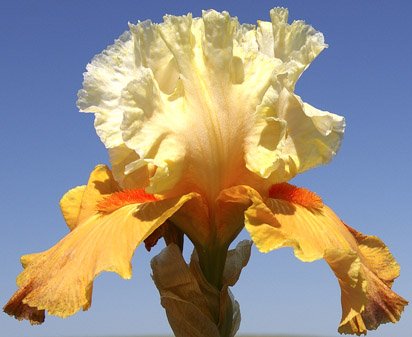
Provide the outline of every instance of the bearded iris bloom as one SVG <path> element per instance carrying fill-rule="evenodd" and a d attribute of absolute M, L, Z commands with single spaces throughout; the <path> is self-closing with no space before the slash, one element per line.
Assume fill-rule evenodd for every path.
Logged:
<path fill-rule="evenodd" d="M 101 271 L 112 271 L 127 279 L 131 277 L 130 261 L 136 247 L 144 241 L 149 248 L 161 235 L 177 244 L 183 234 L 194 244 L 202 273 L 209 284 L 216 289 L 222 289 L 225 283 L 223 275 L 229 246 L 243 228 L 247 230 L 258 249 L 267 252 L 283 247 L 292 247 L 297 258 L 306 262 L 324 258 L 337 277 L 342 293 L 342 317 L 338 330 L 342 333 L 361 334 L 384 323 L 398 321 L 407 301 L 391 290 L 392 283 L 399 274 L 399 267 L 383 242 L 376 237 L 363 235 L 345 224 L 314 192 L 287 183 L 296 175 L 330 161 L 339 148 L 346 123 L 343 117 L 311 106 L 294 93 L 295 84 L 302 73 L 326 46 L 322 34 L 302 21 L 287 23 L 288 11 L 279 7 L 270 12 L 271 22 L 258 21 L 257 26 L 242 24 L 225 12 L 205 11 L 200 19 L 187 16 L 165 16 L 163 23 L 156 24 L 146 21 L 134 25 L 87 66 L 82 89 L 77 93 L 80 111 L 94 113 L 96 131 L 109 152 L 111 169 L 101 164 L 93 170 L 87 184 L 70 190 L 62 199 L 60 205 L 70 233 L 49 250 L 21 257 L 24 270 L 17 278 L 18 290 L 5 306 L 5 311 L 19 319 L 27 319 L 34 323 L 43 323 L 45 313 L 65 317 L 90 308 L 93 280 Z"/>

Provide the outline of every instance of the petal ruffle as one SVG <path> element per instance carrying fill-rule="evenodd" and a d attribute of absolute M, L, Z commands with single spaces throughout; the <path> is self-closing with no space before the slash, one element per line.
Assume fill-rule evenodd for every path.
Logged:
<path fill-rule="evenodd" d="M 311 26 L 300 20 L 296 21 L 288 25 L 288 10 L 285 8 L 275 8 L 270 11 L 271 22 L 258 21 L 257 40 L 260 52 L 270 57 L 274 57 L 282 61 L 282 65 L 278 72 L 283 83 L 288 89 L 293 90 L 296 83 L 302 73 L 317 56 L 321 51 L 327 47 L 324 41 L 323 34 L 317 31 Z"/>
<path fill-rule="evenodd" d="M 78 97 L 77 106 L 84 112 L 92 112 L 96 113 L 95 126 L 97 132 L 105 146 L 109 148 L 123 144 L 120 127 L 122 119 L 122 111 L 118 109 L 124 85 L 133 80 L 136 71 L 135 56 L 133 50 L 134 42 L 131 34 L 128 30 L 116 40 L 114 44 L 110 46 L 100 54 L 96 55 L 93 59 L 87 66 L 87 70 L 84 74 L 83 88 L 78 93 Z"/>
<path fill-rule="evenodd" d="M 345 128 L 345 121 L 343 117 L 326 111 L 319 110 L 304 102 L 296 95 L 284 88 L 279 93 L 274 90 L 268 91 L 257 110 L 260 122 L 256 123 L 247 139 L 246 154 L 246 164 L 248 169 L 273 183 L 278 183 L 288 181 L 298 174 L 315 167 L 329 162 L 339 149 Z"/>
<path fill-rule="evenodd" d="M 335 272 L 338 278 L 342 291 L 342 321 L 339 327 L 339 333 L 355 333 L 360 334 L 366 330 L 372 330 L 377 329 L 379 325 L 390 322 L 395 323 L 400 319 L 401 314 L 408 302 L 390 289 L 395 278 L 399 276 L 400 268 L 388 249 L 380 239 L 374 236 L 367 236 L 360 233 L 346 225 L 347 228 L 352 234 L 356 240 L 362 258 L 360 274 L 363 282 L 358 281 L 357 287 L 351 286 Z M 325 257 L 333 270 L 343 266 L 333 266 L 340 263 L 341 256 L 338 256 L 332 252 L 328 252 Z M 348 299 L 360 298 L 359 292 L 366 294 L 362 301 L 353 301 L 348 302 Z M 360 305 L 353 311 L 354 303 Z M 358 288 L 362 285 L 362 290 Z"/>
<path fill-rule="evenodd" d="M 204 11 L 201 18 L 192 18 L 191 14 L 184 16 L 164 16 L 164 23 L 154 24 L 148 21 L 129 26 L 132 33 L 127 33 L 92 61 L 85 76 L 84 87 L 79 93 L 79 106 L 82 110 L 96 113 L 96 130 L 110 152 L 115 175 L 123 187 L 137 180 L 128 176 L 145 176 L 148 185 L 144 186 L 149 192 L 180 196 L 196 190 L 210 200 L 215 200 L 223 189 L 237 185 L 247 185 L 252 175 L 257 180 L 270 177 L 271 183 L 285 181 L 299 172 L 325 161 L 335 147 L 327 142 L 325 150 L 312 152 L 309 160 L 301 153 L 296 154 L 295 142 L 311 140 L 316 136 L 309 132 L 314 123 L 324 131 L 327 123 L 331 124 L 332 116 L 323 112 L 316 119 L 302 113 L 294 119 L 302 118 L 309 131 L 298 139 L 288 140 L 296 125 L 285 118 L 278 108 L 281 90 L 285 87 L 292 91 L 295 82 L 303 71 L 325 46 L 322 34 L 300 21 L 287 24 L 287 9 L 278 8 L 271 11 L 272 22 L 259 22 L 257 27 L 250 25 L 240 25 L 236 17 L 232 17 L 226 12 Z M 302 105 L 301 110 L 316 110 Z M 321 139 L 318 149 L 326 143 Z"/>
<path fill-rule="evenodd" d="M 91 304 L 92 284 L 95 277 L 103 271 L 115 272 L 127 279 L 131 277 L 131 261 L 135 248 L 179 209 L 193 195 L 187 195 L 171 199 L 154 201 L 145 203 L 145 193 L 134 193 L 132 199 L 128 198 L 127 192 L 107 193 L 114 190 L 115 183 L 105 166 L 98 166 L 92 173 L 88 184 L 83 193 L 83 199 L 80 204 L 77 198 L 79 190 L 72 191 L 63 198 L 62 206 L 63 212 L 70 221 L 71 232 L 52 248 L 46 251 L 22 257 L 22 263 L 25 269 L 17 278 L 19 289 L 4 307 L 5 312 L 19 319 L 30 319 L 32 323 L 41 323 L 44 319 L 44 310 L 55 316 L 65 317 L 73 314 L 82 308 L 86 311 Z M 105 207 L 110 200 L 104 198 L 112 198 L 115 206 L 110 213 L 99 212 L 98 203 L 105 200 Z M 118 199 L 125 201 L 119 204 Z M 73 194 L 75 202 L 71 202 Z M 143 199 L 137 204 L 137 199 Z M 148 203 L 152 207 L 145 207 Z M 77 220 L 73 220 L 78 213 Z"/>
<path fill-rule="evenodd" d="M 253 204 L 246 212 L 246 227 L 259 250 L 265 252 L 284 247 L 293 247 L 296 257 L 303 261 L 308 262 L 323 258 L 330 266 L 337 277 L 342 291 L 342 319 L 338 331 L 342 333 L 364 334 L 367 330 L 376 329 L 379 324 L 398 321 L 407 301 L 391 290 L 392 281 L 399 275 L 399 267 L 386 246 L 376 237 L 365 236 L 346 226 L 327 205 L 320 208 L 307 208 L 301 205 L 286 200 L 269 198 L 265 202 L 255 198 Z"/>

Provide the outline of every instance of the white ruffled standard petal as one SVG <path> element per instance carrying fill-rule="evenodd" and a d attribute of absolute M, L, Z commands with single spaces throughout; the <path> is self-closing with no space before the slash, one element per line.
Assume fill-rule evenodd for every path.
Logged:
<path fill-rule="evenodd" d="M 278 109 L 279 117 L 287 122 L 287 135 L 284 140 L 282 151 L 282 157 L 285 163 L 285 167 L 296 167 L 296 172 L 290 170 L 287 175 L 288 180 L 298 173 L 301 173 L 307 170 L 329 162 L 339 149 L 343 136 L 345 125 L 345 120 L 343 117 L 324 111 L 319 110 L 308 104 L 301 101 L 300 97 L 295 95 L 284 89 L 282 91 L 278 101 Z"/>
<path fill-rule="evenodd" d="M 96 131 L 104 144 L 108 148 L 120 145 L 122 141 L 120 126 L 123 117 L 121 108 L 119 110 L 121 95 L 125 85 L 134 79 L 136 67 L 135 64 L 135 56 L 133 50 L 133 40 L 131 34 L 127 31 L 116 40 L 114 44 L 110 46 L 100 54 L 96 55 L 93 59 L 87 66 L 87 72 L 84 73 L 83 89 L 79 90 L 77 104 L 81 111 L 95 113 L 95 125 Z"/>
<path fill-rule="evenodd" d="M 335 114 L 319 110 L 306 103 L 302 102 L 300 98 L 284 88 L 280 93 L 274 92 L 267 94 L 258 109 L 260 122 L 255 124 L 254 128 L 247 139 L 246 164 L 249 169 L 272 183 L 286 182 L 298 174 L 315 167 L 329 162 L 339 149 L 343 136 L 345 125 L 344 118 Z"/>
<path fill-rule="evenodd" d="M 343 119 L 336 115 L 320 111 L 300 101 L 293 93 L 293 88 L 299 76 L 325 46 L 322 34 L 300 21 L 287 24 L 287 9 L 278 8 L 271 11 L 271 22 L 258 22 L 258 26 L 240 25 L 237 19 L 226 12 L 204 11 L 201 18 L 192 18 L 191 14 L 184 16 L 164 16 L 164 23 L 156 24 L 147 21 L 130 26 L 131 32 L 124 35 L 105 51 L 91 62 L 85 75 L 84 89 L 79 92 L 79 108 L 96 113 L 96 130 L 110 152 L 114 174 L 124 188 L 134 183 L 152 193 L 175 195 L 197 191 L 209 201 L 215 200 L 221 191 L 235 185 L 249 184 L 259 190 L 265 180 L 275 183 L 288 180 L 300 172 L 329 161 L 338 148 L 344 125 Z"/>
<path fill-rule="evenodd" d="M 284 84 L 292 91 L 301 74 L 317 56 L 321 51 L 327 47 L 324 41 L 323 34 L 317 31 L 311 26 L 300 20 L 296 21 L 289 25 L 288 22 L 288 10 L 284 8 L 275 8 L 270 11 L 271 21 L 271 25 L 266 22 L 259 22 L 257 37 L 261 52 L 269 56 L 282 60 L 283 64 L 280 72 L 283 76 Z"/>

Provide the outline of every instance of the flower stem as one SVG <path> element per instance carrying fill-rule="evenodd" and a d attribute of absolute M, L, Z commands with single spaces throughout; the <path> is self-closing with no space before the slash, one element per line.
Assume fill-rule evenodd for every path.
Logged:
<path fill-rule="evenodd" d="M 222 298 L 221 294 L 228 291 L 227 288 L 223 290 L 223 274 L 228 251 L 228 246 L 220 247 L 196 247 L 199 258 L 199 264 L 205 278 L 211 286 L 217 289 L 219 307 L 217 311 L 220 317 L 216 317 L 216 323 L 218 326 L 220 337 L 229 337 L 232 330 L 233 321 L 233 312 L 232 303 L 227 301 L 221 302 Z"/>
<path fill-rule="evenodd" d="M 227 255 L 228 247 L 206 247 L 208 248 L 201 247 L 199 250 L 199 247 L 196 247 L 197 253 L 198 253 L 200 266 L 205 277 L 208 282 L 215 288 L 220 291 L 222 287 L 222 279 Z"/>

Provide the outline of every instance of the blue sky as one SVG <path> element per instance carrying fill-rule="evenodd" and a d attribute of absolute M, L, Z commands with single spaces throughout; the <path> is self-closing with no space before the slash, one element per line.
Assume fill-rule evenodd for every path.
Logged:
<path fill-rule="evenodd" d="M 276 6 L 289 7 L 291 19 L 303 19 L 325 34 L 329 48 L 320 55 L 300 79 L 296 91 L 306 101 L 319 108 L 346 116 L 347 127 L 342 149 L 331 164 L 308 172 L 294 179 L 294 183 L 314 190 L 332 207 L 345 222 L 365 233 L 377 235 L 386 242 L 402 267 L 401 277 L 395 282 L 394 289 L 411 301 L 412 264 L 410 254 L 412 231 L 412 184 L 410 174 L 412 159 L 410 132 L 412 121 L 410 98 L 412 94 L 411 39 L 410 16 L 412 5 L 406 1 L 198 1 L 4 1 L 0 6 L 0 53 L 1 143 L 0 207 L 2 218 L 0 241 L 0 301 L 3 305 L 15 290 L 15 277 L 20 271 L 19 258 L 22 254 L 44 250 L 57 242 L 67 231 L 58 206 L 59 199 L 69 188 L 86 182 L 89 172 L 97 163 L 108 163 L 106 151 L 94 132 L 92 116 L 79 113 L 75 103 L 86 64 L 125 30 L 128 22 L 149 19 L 159 23 L 164 14 L 185 14 L 189 11 L 198 17 L 203 9 L 227 10 L 242 22 L 255 23 L 257 19 L 269 20 L 269 9 Z M 241 305 L 242 319 L 240 333 L 295 333 L 322 336 L 337 336 L 336 330 L 340 317 L 340 294 L 337 280 L 323 261 L 306 264 L 295 259 L 289 248 L 263 255 L 254 248 L 251 260 L 233 291 Z M 153 256 L 140 247 L 134 257 L 134 278 L 127 282 L 109 272 L 96 278 L 92 308 L 67 319 L 48 317 L 42 326 L 32 327 L 27 322 L 18 322 L 4 314 L 0 315 L 0 335 L 10 337 L 92 336 L 166 334 L 170 331 L 155 288 L 151 281 L 149 262 Z M 412 329 L 412 310 L 407 307 L 400 322 L 383 326 L 367 335 L 375 337 L 391 336 L 408 337 Z"/>

